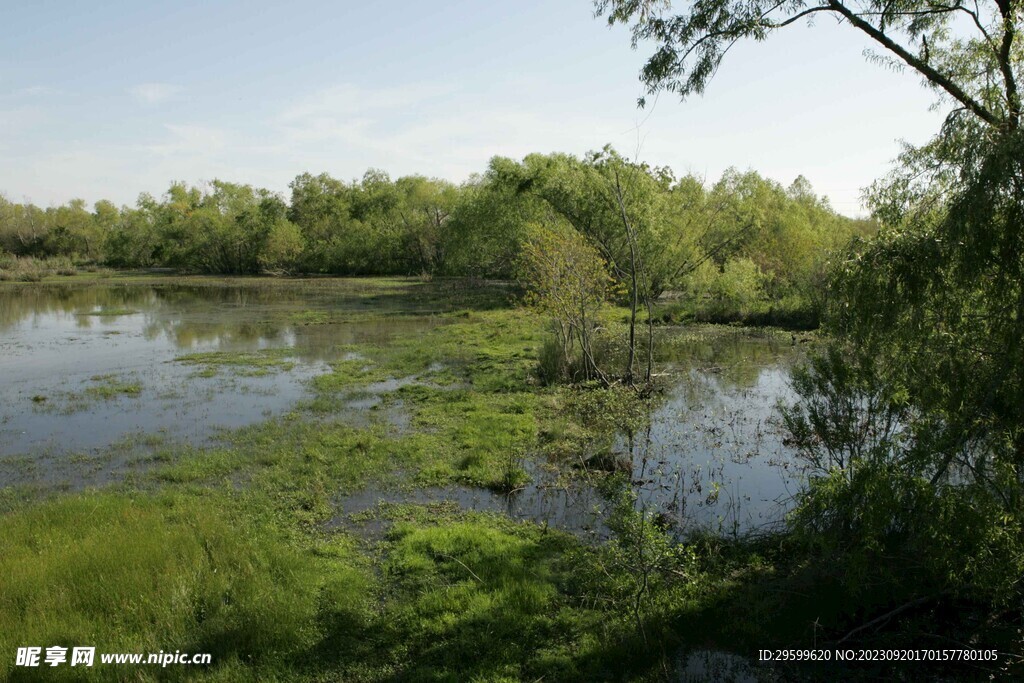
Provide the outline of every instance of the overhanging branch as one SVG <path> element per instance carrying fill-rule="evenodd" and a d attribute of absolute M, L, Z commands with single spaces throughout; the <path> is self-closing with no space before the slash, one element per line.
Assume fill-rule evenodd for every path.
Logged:
<path fill-rule="evenodd" d="M 902 46 L 894 41 L 877 27 L 866 21 L 838 0 L 828 0 L 830 8 L 891 52 L 897 55 L 910 66 L 923 75 L 926 79 L 944 90 L 985 122 L 997 127 L 1006 122 L 968 94 L 949 78 L 909 52 Z"/>

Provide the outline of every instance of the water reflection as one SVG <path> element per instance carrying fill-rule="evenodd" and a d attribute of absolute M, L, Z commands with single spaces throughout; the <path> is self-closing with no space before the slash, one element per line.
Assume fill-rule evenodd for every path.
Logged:
<path fill-rule="evenodd" d="M 639 439 L 620 438 L 619 445 L 629 454 L 633 481 L 642 502 L 664 513 L 680 531 L 700 529 L 736 535 L 770 527 L 781 519 L 799 485 L 800 471 L 795 452 L 784 442 L 776 405 L 794 398 L 788 382 L 788 367 L 793 355 L 775 355 L 772 364 L 763 365 L 764 359 L 740 382 L 713 371 L 692 369 L 674 388 L 653 415 L 649 431 Z"/>
<path fill-rule="evenodd" d="M 665 392 L 651 412 L 649 424 L 638 433 L 619 433 L 604 456 L 604 468 L 625 474 L 636 493 L 639 506 L 656 513 L 661 521 L 683 535 L 697 530 L 738 536 L 771 529 L 781 523 L 801 483 L 802 471 L 795 451 L 784 442 L 778 404 L 796 399 L 789 382 L 790 368 L 803 352 L 795 337 L 786 334 L 733 328 L 676 327 L 660 329 L 657 347 L 658 367 Z"/>
<path fill-rule="evenodd" d="M 33 454 L 39 463 L 45 457 L 61 461 L 61 454 L 97 452 L 116 442 L 150 433 L 164 433 L 168 438 L 189 443 L 205 443 L 217 430 L 250 424 L 287 409 L 306 393 L 305 380 L 327 370 L 326 362 L 338 357 L 347 344 L 383 343 L 397 335 L 421 332 L 439 323 L 433 312 L 397 290 L 390 296 L 314 285 L 308 286 L 41 286 L 0 288 L 0 455 Z M 245 352 L 286 348 L 288 363 L 263 376 L 224 373 L 204 377 L 193 367 L 172 361 L 184 353 L 215 351 Z M 0 484 L 12 479 L 0 472 Z"/>
<path fill-rule="evenodd" d="M 621 432 L 607 444 L 593 444 L 588 466 L 620 473 L 637 494 L 639 505 L 652 512 L 681 537 L 696 531 L 739 536 L 767 530 L 781 523 L 802 478 L 795 452 L 784 443 L 776 405 L 794 398 L 788 382 L 789 369 L 801 352 L 797 346 L 773 336 L 758 338 L 747 331 L 695 337 L 689 329 L 662 330 L 661 380 L 668 388 L 662 400 L 656 403 L 647 426 L 637 433 Z M 368 491 L 337 500 L 338 514 L 331 524 L 343 524 L 354 518 L 371 531 L 380 522 L 358 514 L 381 504 L 453 504 L 464 510 L 491 511 L 597 538 L 611 535 L 604 523 L 613 504 L 601 490 L 601 477 L 579 468 L 570 479 L 564 475 L 573 462 L 546 463 L 529 459 L 525 464 L 532 481 L 522 489 L 508 495 L 459 486 L 407 491 Z"/>
<path fill-rule="evenodd" d="M 182 350 L 215 343 L 227 349 L 288 345 L 313 354 L 324 348 L 350 343 L 383 342 L 397 335 L 421 328 L 431 314 L 454 309 L 468 302 L 483 305 L 496 298 L 483 287 L 469 293 L 460 291 L 448 304 L 437 301 L 439 287 L 419 283 L 387 293 L 355 287 L 329 287 L 311 280 L 310 284 L 213 286 L 191 285 L 41 285 L 0 288 L 0 334 L 5 345 L 46 341 L 45 334 L 57 321 L 84 331 L 117 329 L 117 324 L 130 318 L 133 331 L 139 331 L 148 342 L 164 337 Z M 42 328 L 39 335 L 31 335 L 32 328 Z"/>

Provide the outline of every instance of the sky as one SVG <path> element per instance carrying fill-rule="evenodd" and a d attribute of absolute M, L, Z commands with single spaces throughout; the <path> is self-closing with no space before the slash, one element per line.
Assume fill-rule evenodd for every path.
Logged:
<path fill-rule="evenodd" d="M 195 183 L 216 179 L 253 184 L 287 194 L 289 181 L 306 171 L 354 180 L 373 167 L 397 177 L 413 173 L 463 182 L 496 155 L 520 158 L 532 152 L 584 153 L 611 144 L 628 157 L 714 181 L 728 168 L 751 169 L 786 185 L 801 174 L 842 213 L 862 216 L 861 190 L 888 170 L 903 140 L 919 145 L 938 130 L 943 112 L 932 108 L 935 97 L 913 76 L 869 63 L 863 52 L 870 45 L 853 28 L 820 18 L 813 27 L 794 26 L 762 43 L 740 43 L 734 48 L 703 95 L 682 101 L 667 92 L 638 110 L 637 98 L 645 93 L 637 74 L 648 52 L 631 50 L 628 29 L 594 17 L 591 0 L 453 1 L 429 3 L 404 0 L 376 3 L 319 0 L 163 3 L 111 0 L 97 3 L 37 1 L 7 4 L 0 29 L 0 192 L 9 199 L 53 206 L 75 198 L 133 204 L 142 191 L 160 196 L 173 180 Z"/>

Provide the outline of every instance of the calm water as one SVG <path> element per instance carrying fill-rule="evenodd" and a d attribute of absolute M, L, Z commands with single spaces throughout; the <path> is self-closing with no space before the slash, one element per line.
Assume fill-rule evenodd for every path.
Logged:
<path fill-rule="evenodd" d="M 327 370 L 327 362 L 340 356 L 345 344 L 384 343 L 395 335 L 427 330 L 438 322 L 431 312 L 399 296 L 367 296 L 361 291 L 326 287 L 225 287 L 168 285 L 36 287 L 0 289 L 0 483 L 61 482 L 68 476 L 100 478 L 119 464 L 109 449 L 124 444 L 126 453 L 138 450 L 134 446 L 159 440 L 203 445 L 221 430 L 244 426 L 285 411 L 306 395 L 306 380 Z M 211 376 L 204 376 L 203 366 L 175 360 L 189 354 L 208 352 L 257 352 L 280 349 L 276 364 L 256 372 L 244 366 L 222 366 Z M 368 309 L 393 313 L 387 316 L 359 316 Z M 349 314 L 347 320 L 331 323 L 339 315 Z M 106 456 L 90 463 L 89 456 Z"/>
<path fill-rule="evenodd" d="M 790 367 L 802 355 L 798 345 L 775 337 L 761 338 L 741 331 L 692 340 L 688 329 L 663 329 L 657 370 L 668 387 L 653 413 L 650 428 L 635 434 L 620 434 L 612 445 L 613 467 L 628 476 L 642 504 L 658 512 L 680 535 L 697 530 L 738 536 L 779 526 L 801 482 L 802 472 L 794 451 L 784 443 L 777 404 L 795 400 L 788 380 Z M 594 486 L 578 476 L 568 486 L 560 470 L 540 461 L 525 462 L 532 481 L 522 490 L 508 496 L 465 486 L 390 492 L 368 491 L 338 499 L 339 512 L 333 523 L 342 524 L 347 518 L 382 504 L 451 502 L 464 509 L 502 512 L 511 516 L 599 537 L 610 535 L 603 521 L 611 505 Z"/>
<path fill-rule="evenodd" d="M 223 429 L 240 427 L 286 411 L 307 395 L 307 380 L 322 372 L 352 344 L 385 344 L 397 335 L 418 334 L 440 323 L 436 298 L 416 296 L 414 288 L 395 286 L 394 291 L 360 290 L 357 282 L 341 286 L 104 286 L 0 288 L 0 483 L 68 483 L 79 486 L 106 480 L 148 446 L 167 442 L 205 445 Z M 735 333 L 692 338 L 687 329 L 662 330 L 658 371 L 668 389 L 653 413 L 650 429 L 621 435 L 603 449 L 611 467 L 628 475 L 644 504 L 655 507 L 681 530 L 699 528 L 742 534 L 778 522 L 800 480 L 792 453 L 782 442 L 775 405 L 791 398 L 787 371 L 799 353 L 797 345 Z M 608 504 L 585 480 L 566 486 L 553 467 L 530 461 L 531 485 L 510 497 L 458 487 L 397 494 L 370 490 L 338 501 L 339 519 L 386 501 L 428 502 L 448 499 L 466 508 L 491 509 L 577 531 L 601 533 L 601 517 Z M 265 352 L 272 349 L 274 363 L 267 367 L 221 366 L 213 373 L 179 359 L 197 352 Z M 364 396 L 347 404 L 354 414 L 375 404 Z"/>

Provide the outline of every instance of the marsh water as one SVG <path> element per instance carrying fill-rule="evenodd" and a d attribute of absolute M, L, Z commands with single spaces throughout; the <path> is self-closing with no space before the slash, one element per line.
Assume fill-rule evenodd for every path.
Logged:
<path fill-rule="evenodd" d="M 58 286 L 11 288 L 0 291 L 0 460 L 0 484 L 35 482 L 78 484 L 106 477 L 124 461 L 116 453 L 131 457 L 144 446 L 169 442 L 203 446 L 221 431 L 250 424 L 287 410 L 306 394 L 306 380 L 327 370 L 327 361 L 337 358 L 347 343 L 384 343 L 393 336 L 427 329 L 437 322 L 428 310 L 419 315 L 393 315 L 417 309 L 415 302 L 323 287 L 244 286 L 240 287 L 172 285 L 158 286 L 121 286 Z M 262 352 L 279 351 L 256 368 L 245 365 L 204 366 L 189 361 L 198 354 Z M 356 312 L 371 307 L 376 314 L 340 325 L 316 325 L 317 317 L 342 311 Z"/>
<path fill-rule="evenodd" d="M 117 478 L 154 447 L 169 444 L 201 447 L 215 441 L 222 432 L 285 413 L 310 395 L 310 379 L 328 370 L 328 362 L 345 358 L 354 344 L 385 346 L 399 335 L 417 335 L 445 322 L 437 298 L 416 296 L 414 287 L 362 290 L 357 282 L 344 286 L 137 284 L 12 287 L 0 290 L 0 484 L 50 485 L 76 488 Z M 656 507 L 679 528 L 742 534 L 778 523 L 801 479 L 795 458 L 782 439 L 776 405 L 792 399 L 787 376 L 800 347 L 779 336 L 744 332 L 701 336 L 681 327 L 660 329 L 658 371 L 666 391 L 654 407 L 649 429 L 617 435 L 610 452 L 614 468 L 626 473 L 642 500 Z M 337 500 L 339 514 L 351 515 L 386 500 L 424 502 L 447 500 L 467 508 L 490 509 L 576 531 L 597 531 L 605 504 L 596 488 L 579 482 L 567 486 L 555 467 L 529 460 L 530 485 L 510 496 L 469 488 L 421 489 L 399 493 L 370 490 Z M 341 407 L 356 424 L 377 402 L 364 392 Z M 219 358 L 218 354 L 259 354 L 260 363 L 197 364 L 196 359 Z M 390 419 L 399 426 L 403 421 L 400 402 Z"/>

